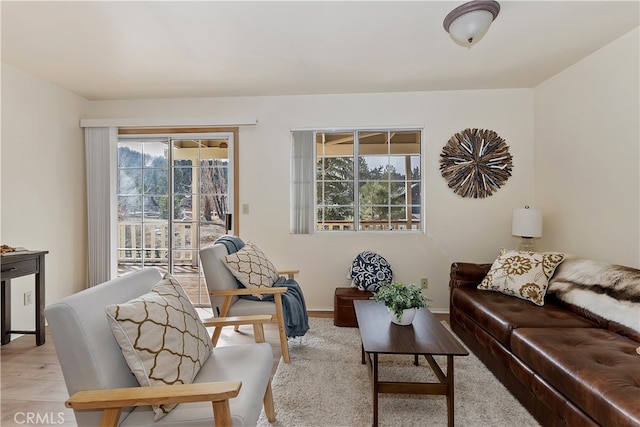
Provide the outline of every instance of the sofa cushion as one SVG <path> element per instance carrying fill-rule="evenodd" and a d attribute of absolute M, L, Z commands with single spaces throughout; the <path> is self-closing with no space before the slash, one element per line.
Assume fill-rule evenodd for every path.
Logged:
<path fill-rule="evenodd" d="M 280 278 L 277 270 L 262 251 L 254 243 L 248 242 L 236 252 L 225 256 L 223 262 L 232 274 L 247 288 L 258 288 L 272 287 L 275 282 Z M 255 295 L 258 299 L 262 299 L 263 295 Z"/>
<path fill-rule="evenodd" d="M 512 352 L 541 377 L 551 384 L 583 411 L 600 424 L 610 426 L 635 425 L 640 417 L 640 405 L 638 405 L 638 396 L 640 392 L 640 356 L 634 351 L 638 343 L 605 329 L 595 328 L 554 328 L 520 328 L 514 331 L 511 338 Z"/>
<path fill-rule="evenodd" d="M 548 286 L 548 281 L 553 274 L 558 264 L 564 260 L 564 254 L 555 252 L 543 253 L 516 251 L 508 250 L 503 248 L 487 274 L 478 286 L 479 289 L 499 292 L 529 301 L 540 306 L 544 305 L 544 299 Z"/>
<path fill-rule="evenodd" d="M 509 348 L 511 333 L 514 329 L 522 327 L 549 327 L 588 328 L 593 327 L 594 324 L 568 311 L 551 304 L 539 307 L 521 299 L 513 298 L 503 294 L 483 291 L 472 288 L 453 288 L 451 298 L 451 303 L 454 308 L 464 313 L 471 318 L 506 347 Z"/>
<path fill-rule="evenodd" d="M 141 386 L 147 386 L 191 383 L 210 354 L 212 347 L 209 335 L 193 306 L 180 285 L 173 276 L 166 273 L 162 280 L 146 294 L 121 304 L 113 304 L 106 307 L 107 318 L 114 336 L 120 347 L 129 367 Z M 177 405 L 153 405 L 156 422 Z"/>

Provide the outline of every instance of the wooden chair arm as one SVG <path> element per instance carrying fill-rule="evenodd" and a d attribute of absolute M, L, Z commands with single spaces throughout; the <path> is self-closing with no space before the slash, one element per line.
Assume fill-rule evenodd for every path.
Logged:
<path fill-rule="evenodd" d="M 216 425 L 231 426 L 231 417 L 228 400 L 237 396 L 242 384 L 238 381 L 230 381 L 228 382 L 214 382 L 195 384 L 180 384 L 176 385 L 90 390 L 78 391 L 65 402 L 66 407 L 78 410 L 105 409 L 100 425 L 117 425 L 122 407 L 209 401 L 212 402 Z"/>
<path fill-rule="evenodd" d="M 231 326 L 253 324 L 251 325 L 269 323 L 273 321 L 272 315 L 245 315 L 247 316 L 242 316 L 222 317 L 203 319 L 203 323 L 206 327 L 227 326 Z"/>
<path fill-rule="evenodd" d="M 299 270 L 282 270 L 277 273 L 283 276 L 287 276 L 288 279 L 294 279 L 296 274 L 300 273 L 299 272 Z"/>
<path fill-rule="evenodd" d="M 268 294 L 280 294 L 284 293 L 289 289 L 286 287 L 272 287 L 270 288 L 251 288 L 253 289 L 246 288 L 238 289 L 216 290 L 209 292 L 210 296 L 236 296 L 245 295 Z"/>
<path fill-rule="evenodd" d="M 109 389 L 83 390 L 77 392 L 64 403 L 66 407 L 79 410 L 114 408 L 119 407 L 153 405 L 192 402 L 215 401 L 227 400 L 237 396 L 241 387 L 241 381 L 229 381 L 227 382 L 215 382 L 192 384 L 181 384 L 162 386 L 134 387 Z"/>

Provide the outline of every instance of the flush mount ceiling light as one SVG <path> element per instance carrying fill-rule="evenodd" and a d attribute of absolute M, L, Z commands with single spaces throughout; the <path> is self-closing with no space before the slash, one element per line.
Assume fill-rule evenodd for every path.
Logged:
<path fill-rule="evenodd" d="M 450 35 L 453 40 L 458 44 L 469 48 L 475 44 L 485 35 L 494 19 L 497 17 L 501 7 L 497 1 L 476 0 L 460 5 L 450 12 L 445 18 L 443 24 L 444 28 Z"/>

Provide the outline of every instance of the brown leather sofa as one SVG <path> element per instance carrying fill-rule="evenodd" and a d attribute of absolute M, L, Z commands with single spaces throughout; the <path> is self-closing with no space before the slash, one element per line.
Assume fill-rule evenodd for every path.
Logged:
<path fill-rule="evenodd" d="M 527 301 L 500 293 L 475 289 L 492 265 L 457 262 L 451 265 L 450 278 L 450 321 L 453 330 L 473 352 L 543 426 L 640 426 L 640 355 L 636 352 L 640 344 L 640 334 L 632 329 L 607 320 L 581 308 L 566 303 L 547 293 L 544 306 L 537 306 Z"/>

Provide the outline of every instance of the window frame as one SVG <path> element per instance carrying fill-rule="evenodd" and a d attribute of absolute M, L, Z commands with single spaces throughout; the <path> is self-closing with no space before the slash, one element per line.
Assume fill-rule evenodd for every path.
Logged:
<path fill-rule="evenodd" d="M 292 136 L 295 132 L 308 131 L 313 133 L 313 166 L 314 170 L 313 187 L 313 229 L 309 230 L 309 234 L 320 233 L 359 232 L 424 232 L 425 226 L 425 213 L 426 198 L 425 191 L 424 126 L 389 126 L 385 127 L 316 128 L 292 130 Z M 419 207 L 420 211 L 417 228 L 397 228 L 388 226 L 381 229 L 363 229 L 360 209 L 361 205 L 360 187 L 368 182 L 387 182 L 388 190 L 394 181 L 390 176 L 385 180 L 362 180 L 359 169 L 359 159 L 368 156 L 360 147 L 361 135 L 368 133 L 386 133 L 385 144 L 388 150 L 381 157 L 387 156 L 387 165 L 392 164 L 391 156 L 393 156 L 390 139 L 394 133 L 403 132 L 415 132 L 419 134 L 419 148 L 418 153 L 405 153 L 405 155 L 418 155 L 419 179 L 415 180 L 411 179 L 412 169 L 406 170 L 403 182 L 406 189 L 411 189 L 411 182 L 417 182 L 420 187 L 419 199 L 410 205 L 404 204 L 405 209 L 408 209 L 407 215 L 411 215 L 414 207 Z M 351 228 L 346 230 L 342 227 L 338 229 L 321 229 L 322 219 L 318 213 L 324 204 L 319 202 L 318 191 L 322 181 L 318 176 L 318 163 L 321 157 L 317 152 L 318 143 L 317 136 L 323 134 L 341 134 L 350 133 L 353 137 L 353 151 L 349 157 L 353 163 L 353 200 L 351 201 L 354 213 Z M 394 206 L 389 197 L 383 207 L 390 213 Z M 389 224 L 393 222 L 390 215 L 387 220 Z M 387 192 L 387 198 L 391 193 Z M 323 159 L 327 157 L 323 155 Z"/>

